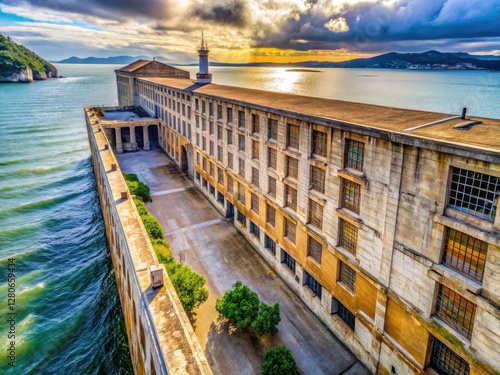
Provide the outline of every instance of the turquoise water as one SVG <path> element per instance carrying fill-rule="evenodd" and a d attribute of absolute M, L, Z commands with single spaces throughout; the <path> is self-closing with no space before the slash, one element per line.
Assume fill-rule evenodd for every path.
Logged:
<path fill-rule="evenodd" d="M 114 65 L 59 65 L 60 72 L 68 78 L 25 84 L 0 84 L 0 354 L 0 374 L 117 374 L 130 372 L 131 365 L 124 337 L 123 320 L 97 198 L 83 114 L 83 105 L 117 105 Z M 410 71 L 323 69 L 321 73 L 287 71 L 283 68 L 211 68 L 216 83 L 354 101 L 459 114 L 465 105 L 472 115 L 500 118 L 500 74 L 485 72 L 414 72 Z M 8 368 L 8 313 L 16 311 L 16 368 Z M 9 310 L 7 277 L 9 260 L 13 256 L 17 269 L 15 310 Z M 194 77 L 197 67 L 188 67 Z"/>
<path fill-rule="evenodd" d="M 115 374 L 128 373 L 131 367 L 124 331 L 124 324 L 98 202 L 83 114 L 83 106 L 90 104 L 117 104 L 116 93 L 112 69 L 93 66 L 63 66 L 59 71 L 69 78 L 25 84 L 0 84 L 0 91 L 0 374 Z M 8 310 L 7 282 L 8 258 L 15 258 L 16 294 L 14 310 Z M 14 367 L 8 366 L 9 331 L 8 312 L 16 312 L 15 338 L 16 362 Z"/>

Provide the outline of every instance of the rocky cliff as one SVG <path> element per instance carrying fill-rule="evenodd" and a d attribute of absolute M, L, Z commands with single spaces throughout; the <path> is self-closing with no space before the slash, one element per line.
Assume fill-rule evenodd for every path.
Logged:
<path fill-rule="evenodd" d="M 57 68 L 51 64 L 23 46 L 16 43 L 11 39 L 0 34 L 0 82 L 32 82 L 35 80 L 44 80 L 48 78 L 59 78 Z"/>

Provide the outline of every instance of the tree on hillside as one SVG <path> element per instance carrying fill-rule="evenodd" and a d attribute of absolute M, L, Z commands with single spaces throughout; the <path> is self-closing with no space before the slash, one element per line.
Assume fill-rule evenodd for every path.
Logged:
<path fill-rule="evenodd" d="M 265 360 L 262 366 L 262 375 L 300 375 L 300 372 L 298 368 L 291 352 L 289 349 L 283 346 L 278 346 L 268 350 L 265 355 Z"/>
<path fill-rule="evenodd" d="M 239 280 L 233 285 L 233 289 L 226 292 L 221 299 L 217 299 L 216 304 L 216 309 L 220 316 L 224 317 L 230 320 L 232 324 L 238 328 L 242 328 L 250 325 L 255 320 L 258 315 L 260 302 L 257 294 L 244 285 Z"/>

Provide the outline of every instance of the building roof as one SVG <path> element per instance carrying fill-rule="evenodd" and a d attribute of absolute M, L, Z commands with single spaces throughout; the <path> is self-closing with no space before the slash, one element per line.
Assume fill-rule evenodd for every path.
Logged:
<path fill-rule="evenodd" d="M 138 60 L 134 62 L 121 68 L 117 69 L 117 71 L 130 72 L 136 71 L 138 69 L 152 62 L 153 61 L 147 60 Z"/>
<path fill-rule="evenodd" d="M 500 153 L 500 120 L 472 117 L 468 117 L 464 120 L 457 116 L 433 112 L 389 107 L 367 104 L 289 94 L 215 84 L 200 85 L 189 79 L 154 77 L 140 78 L 145 81 L 218 98 L 229 102 L 238 103 L 285 115 L 289 113 L 299 118 L 310 121 L 307 117 L 319 118 L 332 125 L 336 124 L 352 126 L 370 132 L 370 130 L 386 133 L 388 138 L 396 136 L 431 141 L 445 142 L 449 145 L 460 146 L 471 148 L 479 148 L 486 152 Z"/>

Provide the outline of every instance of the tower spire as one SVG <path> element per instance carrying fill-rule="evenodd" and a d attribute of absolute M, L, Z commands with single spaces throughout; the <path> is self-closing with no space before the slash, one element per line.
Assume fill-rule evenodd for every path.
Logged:
<path fill-rule="evenodd" d="M 212 74 L 209 71 L 209 63 L 208 58 L 209 50 L 207 45 L 204 40 L 204 33 L 202 30 L 201 41 L 201 45 L 198 51 L 199 57 L 199 71 L 196 75 L 196 83 L 211 83 Z"/>

